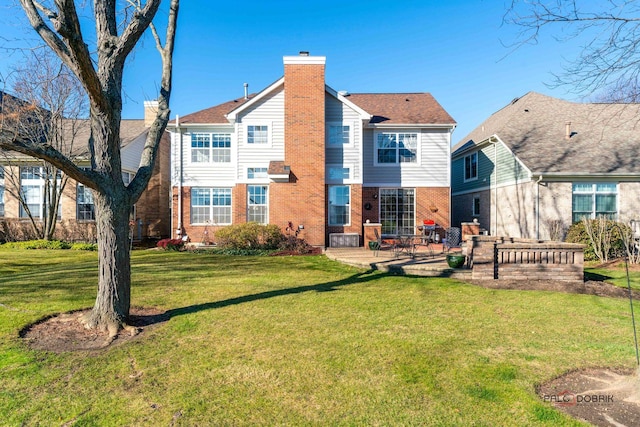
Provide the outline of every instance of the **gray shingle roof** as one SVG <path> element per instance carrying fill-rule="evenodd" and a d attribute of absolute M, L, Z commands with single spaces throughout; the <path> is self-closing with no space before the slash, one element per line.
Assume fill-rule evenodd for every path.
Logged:
<path fill-rule="evenodd" d="M 529 92 L 495 113 L 453 147 L 454 156 L 459 152 L 483 141 L 493 135 L 498 136 L 533 173 L 560 173 L 571 175 L 607 173 L 612 174 L 627 174 L 640 173 L 640 104 L 574 103 L 533 92 Z M 570 138 L 565 138 L 567 122 L 570 122 Z"/>

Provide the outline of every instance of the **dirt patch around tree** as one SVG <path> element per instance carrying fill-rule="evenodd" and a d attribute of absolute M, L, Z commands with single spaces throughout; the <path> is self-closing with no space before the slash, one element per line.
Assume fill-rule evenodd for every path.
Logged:
<path fill-rule="evenodd" d="M 55 353 L 74 351 L 95 351 L 122 344 L 144 336 L 145 331 L 167 321 L 169 317 L 166 312 L 153 308 L 131 307 L 129 325 L 133 327 L 133 331 L 121 330 L 115 338 L 111 340 L 107 331 L 91 330 L 86 329 L 78 319 L 91 309 L 67 313 L 63 313 L 43 319 L 23 329 L 20 334 L 30 348 L 37 350 L 50 351 Z"/>

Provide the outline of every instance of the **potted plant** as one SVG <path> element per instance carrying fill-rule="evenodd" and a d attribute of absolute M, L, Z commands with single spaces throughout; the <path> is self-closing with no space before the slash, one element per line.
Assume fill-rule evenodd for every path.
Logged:
<path fill-rule="evenodd" d="M 466 257 L 465 255 L 459 254 L 447 254 L 446 257 L 447 264 L 452 268 L 460 268 L 464 265 Z"/>

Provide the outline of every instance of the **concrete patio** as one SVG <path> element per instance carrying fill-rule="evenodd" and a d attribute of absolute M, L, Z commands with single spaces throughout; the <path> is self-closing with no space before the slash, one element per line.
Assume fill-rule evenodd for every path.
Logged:
<path fill-rule="evenodd" d="M 329 258 L 349 265 L 400 274 L 434 277 L 448 277 L 463 280 L 471 280 L 471 270 L 466 268 L 459 268 L 455 269 L 448 266 L 446 259 L 447 252 L 443 252 L 442 245 L 432 245 L 432 252 L 419 248 L 413 258 L 406 254 L 396 257 L 393 250 L 379 250 L 377 257 L 375 251 L 363 247 L 355 248 L 326 248 L 325 255 Z M 447 253 L 460 253 L 460 248 Z"/>

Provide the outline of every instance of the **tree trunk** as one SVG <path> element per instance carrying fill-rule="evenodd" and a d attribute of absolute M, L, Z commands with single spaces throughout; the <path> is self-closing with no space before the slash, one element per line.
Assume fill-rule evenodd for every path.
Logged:
<path fill-rule="evenodd" d="M 114 191 L 109 194 L 94 194 L 94 201 L 96 212 L 96 223 L 98 240 L 99 266 L 99 276 L 97 297 L 93 310 L 82 320 L 86 327 L 109 331 L 110 338 L 115 336 L 121 327 L 126 326 L 130 307 L 130 260 L 129 227 L 130 204 L 123 186 L 120 191 Z"/>

